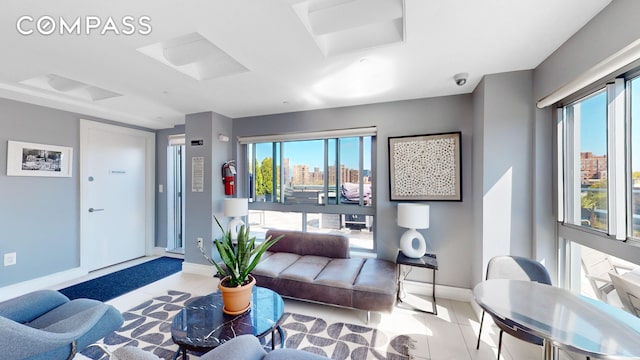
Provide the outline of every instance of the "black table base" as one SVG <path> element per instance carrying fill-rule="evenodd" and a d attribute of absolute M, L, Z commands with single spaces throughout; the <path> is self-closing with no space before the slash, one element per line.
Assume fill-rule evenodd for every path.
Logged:
<path fill-rule="evenodd" d="M 420 258 L 412 258 L 405 256 L 402 252 L 398 252 L 396 263 L 398 266 L 398 281 L 397 304 L 398 307 L 430 314 L 437 315 L 437 303 L 435 294 L 436 280 L 436 272 L 438 269 L 438 264 L 436 254 L 426 254 Z M 404 289 L 404 282 L 409 272 L 403 273 L 402 270 L 402 266 L 418 267 L 432 269 L 432 309 L 431 311 L 416 307 L 402 300 L 406 297 L 406 293 Z"/>

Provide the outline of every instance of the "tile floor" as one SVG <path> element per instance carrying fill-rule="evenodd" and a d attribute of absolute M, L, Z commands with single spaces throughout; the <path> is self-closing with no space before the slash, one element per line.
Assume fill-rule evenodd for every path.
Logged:
<path fill-rule="evenodd" d="M 323 318 L 331 322 L 338 321 L 363 325 L 380 329 L 390 336 L 406 333 L 416 340 L 415 347 L 409 351 L 413 359 L 450 360 L 496 360 L 498 332 L 490 320 L 484 326 L 480 348 L 476 351 L 476 345 L 479 322 L 469 303 L 438 298 L 438 316 L 397 308 L 391 314 L 381 313 L 372 313 L 370 322 L 366 324 L 366 312 L 293 300 L 285 298 L 285 311 L 299 313 Z M 217 290 L 217 283 L 215 279 L 205 276 L 183 273 L 178 273 L 109 301 L 107 301 L 121 311 L 125 311 L 153 297 L 165 294 L 167 290 L 175 290 L 189 292 L 195 295 L 204 295 Z M 515 360 L 542 359 L 542 348 L 526 343 L 505 335 L 503 341 L 503 348 L 501 359 Z M 53 287 L 60 288 L 114 271 L 124 267 L 133 265 L 150 259 L 141 259 L 91 274 L 87 277 Z M 427 309 L 431 309 L 429 300 L 418 298 Z M 561 359 L 574 359 L 574 357 L 561 352 Z"/>

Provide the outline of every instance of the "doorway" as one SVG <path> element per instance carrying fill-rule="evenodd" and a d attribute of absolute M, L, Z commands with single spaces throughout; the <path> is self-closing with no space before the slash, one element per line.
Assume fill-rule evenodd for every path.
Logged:
<path fill-rule="evenodd" d="M 167 233 L 167 246 L 166 250 L 173 253 L 184 254 L 184 240 L 185 218 L 184 214 L 185 204 L 186 161 L 185 138 L 184 134 L 179 135 L 173 135 L 169 137 L 169 145 L 167 151 L 167 201 L 167 222 L 168 226 Z"/>
<path fill-rule="evenodd" d="M 138 130 L 86 120 L 80 120 L 80 179 L 81 201 L 80 213 L 81 231 L 81 267 L 89 272 L 150 254 L 153 245 L 154 223 L 154 197 L 155 133 Z"/>

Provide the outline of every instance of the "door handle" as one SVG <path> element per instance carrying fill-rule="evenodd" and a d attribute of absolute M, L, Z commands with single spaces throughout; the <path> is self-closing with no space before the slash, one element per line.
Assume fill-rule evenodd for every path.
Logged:
<path fill-rule="evenodd" d="M 104 211 L 104 209 L 99 209 L 89 208 L 88 210 L 90 213 L 100 211 Z"/>

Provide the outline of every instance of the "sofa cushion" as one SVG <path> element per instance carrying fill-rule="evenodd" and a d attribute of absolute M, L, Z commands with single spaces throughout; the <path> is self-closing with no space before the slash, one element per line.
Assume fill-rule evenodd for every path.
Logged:
<path fill-rule="evenodd" d="M 348 289 L 352 289 L 355 281 L 359 274 L 364 261 L 362 258 L 352 258 L 348 259 L 334 259 L 330 261 L 324 269 L 317 277 L 315 282 L 323 285 L 343 288 Z"/>
<path fill-rule="evenodd" d="M 386 294 L 395 294 L 397 289 L 397 271 L 395 263 L 388 261 L 376 259 L 366 259 L 360 271 L 360 273 L 353 286 L 355 290 L 363 291 Z"/>
<path fill-rule="evenodd" d="M 285 269 L 280 274 L 281 278 L 291 279 L 301 281 L 310 282 L 314 282 L 315 280 L 331 260 L 331 258 L 315 256 L 302 256 L 294 263 Z"/>
<path fill-rule="evenodd" d="M 360 274 L 353 286 L 353 307 L 373 311 L 382 311 L 391 312 L 395 304 L 397 288 L 397 281 L 396 264 L 389 261 L 377 259 L 367 259 L 361 270 Z"/>
<path fill-rule="evenodd" d="M 286 269 L 297 261 L 301 256 L 297 254 L 289 253 L 272 253 L 267 257 L 262 259 L 252 272 L 255 275 L 260 275 L 273 277 L 277 277 Z"/>

